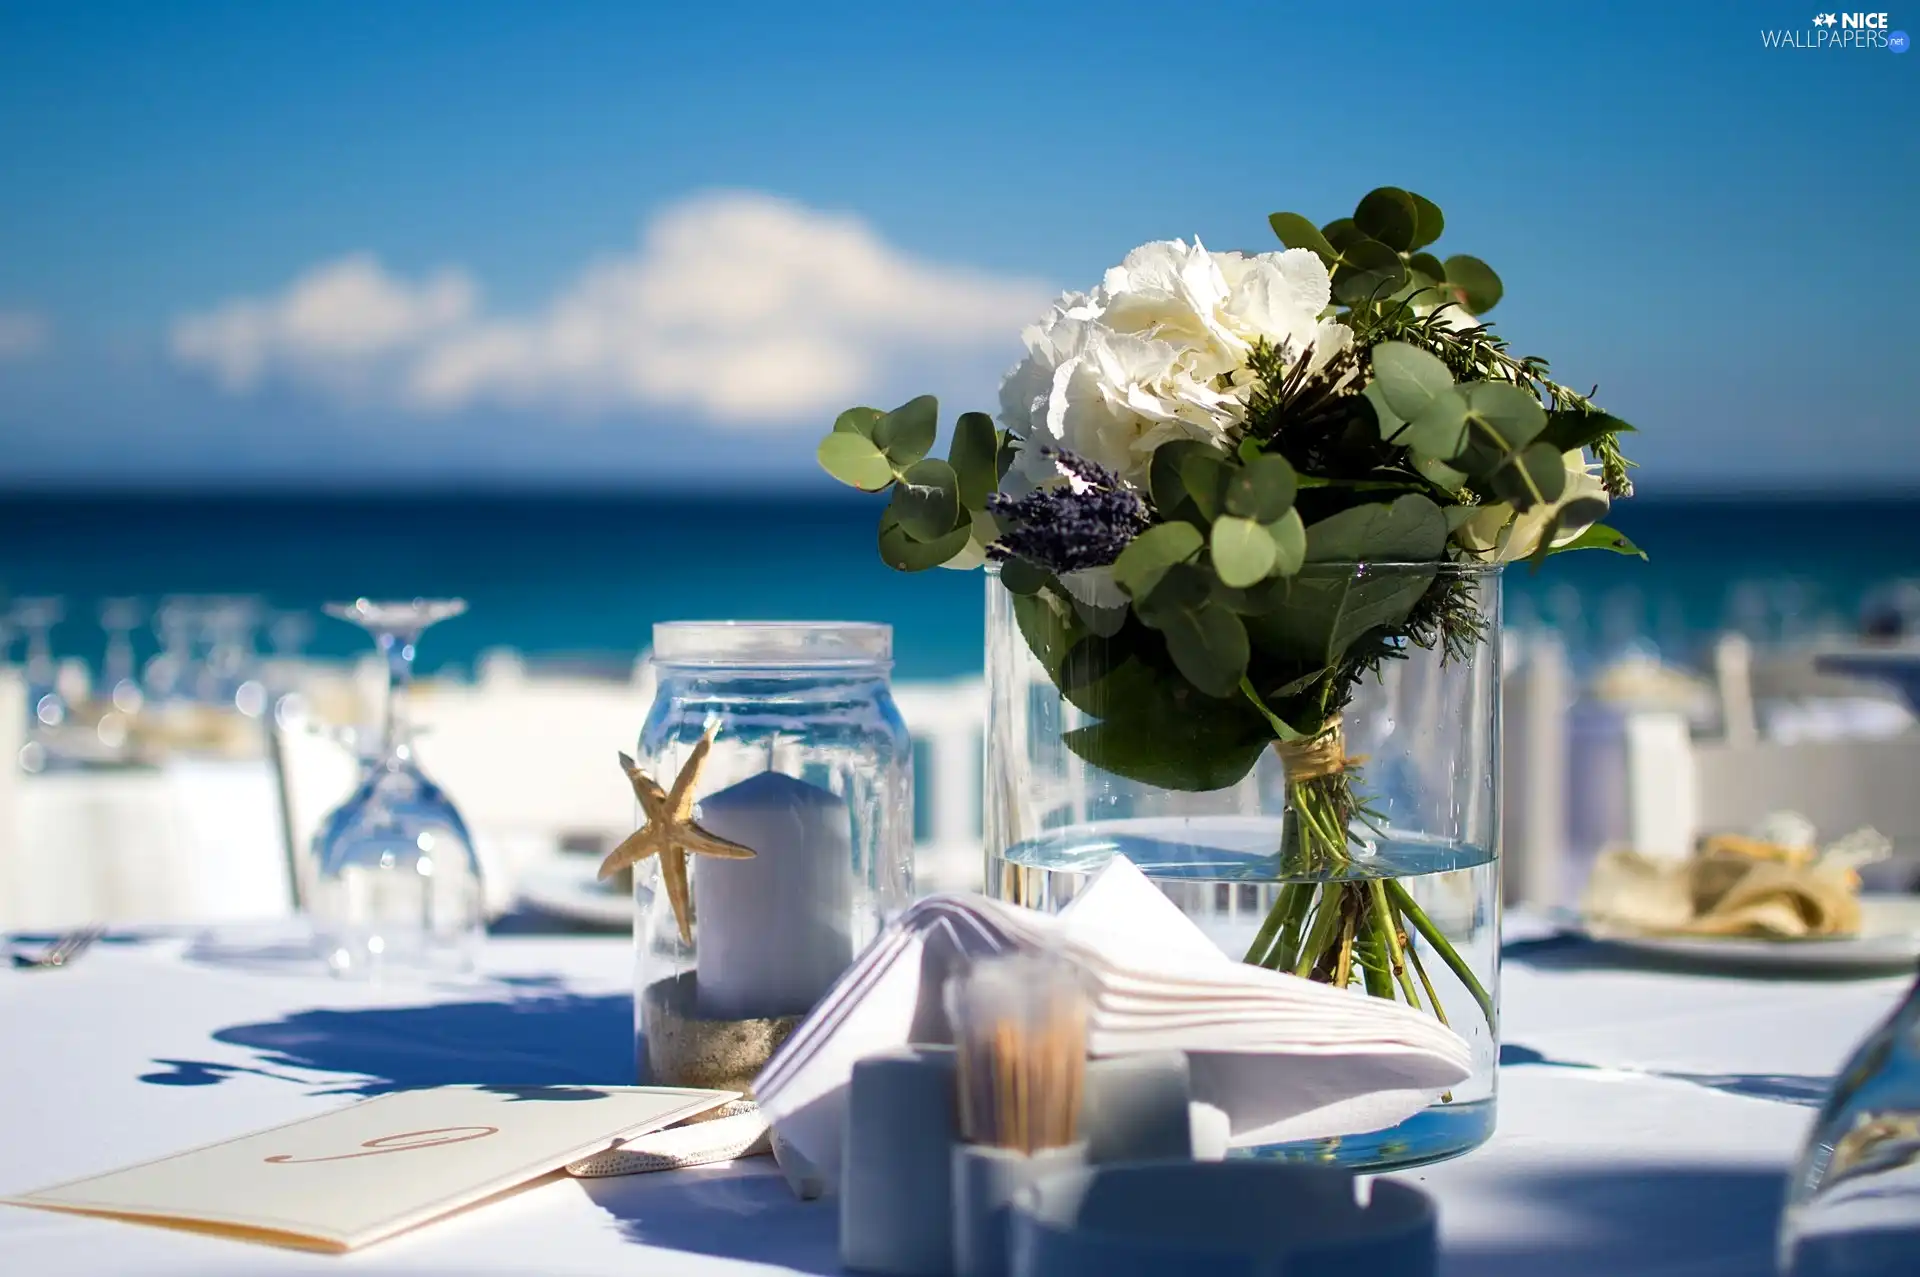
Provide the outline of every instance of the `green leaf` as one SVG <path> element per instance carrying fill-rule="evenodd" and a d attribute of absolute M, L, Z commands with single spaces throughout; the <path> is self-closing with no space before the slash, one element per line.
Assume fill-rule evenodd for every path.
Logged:
<path fill-rule="evenodd" d="M 1253 768 L 1273 740 L 1272 730 L 1247 707 L 1246 714 L 1228 714 L 1220 701 L 1212 701 L 1207 709 L 1176 713 L 1150 719 L 1106 720 L 1067 732 L 1063 740 L 1075 755 L 1106 772 L 1161 789 L 1195 792 L 1217 790 L 1239 783 Z"/>
<path fill-rule="evenodd" d="M 1244 588 L 1264 579 L 1275 566 L 1277 552 L 1274 540 L 1263 525 L 1251 518 L 1226 515 L 1213 522 L 1209 545 L 1213 566 L 1223 584 L 1233 588 Z"/>
<path fill-rule="evenodd" d="M 1077 708 L 1097 718 L 1151 719 L 1163 716 L 1169 709 L 1169 693 L 1178 682 L 1168 672 L 1151 667 L 1137 654 L 1134 638 L 1146 632 L 1136 629 L 1113 636 L 1087 635 L 1073 644 L 1061 666 L 1055 683 L 1065 699 Z"/>
<path fill-rule="evenodd" d="M 1463 387 L 1467 400 L 1469 418 L 1474 428 L 1498 439 L 1507 452 L 1515 452 L 1534 441 L 1546 427 L 1546 412 L 1532 393 L 1513 384 L 1502 382 L 1474 382 Z"/>
<path fill-rule="evenodd" d="M 1445 223 L 1441 209 L 1431 201 L 1416 193 L 1408 193 L 1416 212 L 1416 230 L 1408 249 L 1420 249 L 1437 240 L 1443 232 Z M 1426 272 L 1437 279 L 1445 277 L 1438 271 Z"/>
<path fill-rule="evenodd" d="M 1533 443 L 1493 471 L 1489 479 L 1495 495 L 1513 505 L 1516 510 L 1524 512 L 1536 504 L 1556 502 L 1564 489 L 1566 473 L 1562 455 L 1549 444 Z"/>
<path fill-rule="evenodd" d="M 1182 467 L 1187 458 L 1196 454 L 1219 455 L 1207 445 L 1196 440 L 1176 439 L 1162 444 L 1153 452 L 1149 464 L 1149 495 L 1156 510 L 1165 518 L 1171 519 L 1189 498 L 1182 477 Z"/>
<path fill-rule="evenodd" d="M 1264 615 L 1248 617 L 1245 622 L 1259 648 L 1322 667 L 1338 663 L 1355 641 L 1372 631 L 1399 629 L 1434 580 L 1439 568 L 1370 570 L 1363 565 L 1338 564 L 1321 567 L 1307 566 L 1299 575 L 1277 583 L 1275 608 Z"/>
<path fill-rule="evenodd" d="M 1012 467 L 1018 455 L 1020 441 L 1010 432 L 997 432 L 999 440 L 995 458 L 995 466 L 996 480 L 1003 480 Z"/>
<path fill-rule="evenodd" d="M 1456 388 L 1450 387 L 1443 394 L 1437 397 L 1415 418 L 1395 441 L 1409 447 L 1422 458 L 1447 461 L 1457 457 L 1464 451 L 1469 438 L 1467 399 Z"/>
<path fill-rule="evenodd" d="M 871 440 L 875 425 L 884 414 L 881 410 L 869 407 L 854 407 L 843 412 L 836 418 L 833 428 L 835 432 L 854 433 Z"/>
<path fill-rule="evenodd" d="M 1378 296 L 1385 296 L 1403 286 L 1407 278 L 1405 265 L 1399 253 L 1384 243 L 1363 236 L 1341 247 L 1342 264 L 1334 273 L 1332 282 L 1334 298 L 1349 306 L 1360 304 Z"/>
<path fill-rule="evenodd" d="M 1180 463 L 1182 486 L 1198 507 L 1203 517 L 1210 521 L 1219 515 L 1224 504 L 1225 490 L 1231 475 L 1228 464 L 1213 451 L 1204 447 L 1200 450 L 1187 452 Z"/>
<path fill-rule="evenodd" d="M 1245 672 L 1250 653 L 1246 628 L 1236 613 L 1212 599 L 1204 572 L 1183 564 L 1168 573 L 1153 593 L 1138 609 L 1142 622 L 1161 632 L 1174 665 L 1188 682 L 1207 695 L 1223 698 L 1237 694 L 1239 682 Z"/>
<path fill-rule="evenodd" d="M 1307 528 L 1306 562 L 1419 562 L 1436 558 L 1443 552 L 1447 534 L 1446 522 L 1439 506 L 1426 497 L 1408 493 L 1390 502 L 1357 506 L 1325 518 Z"/>
<path fill-rule="evenodd" d="M 860 433 L 836 430 L 822 440 L 817 450 L 818 463 L 837 480 L 864 491 L 876 492 L 884 489 L 894 481 L 894 470 L 886 456 Z"/>
<path fill-rule="evenodd" d="M 1192 558 L 1203 545 L 1202 533 L 1184 521 L 1157 525 L 1140 534 L 1123 551 L 1113 566 L 1115 581 L 1137 602 L 1152 594 L 1169 568 Z"/>
<path fill-rule="evenodd" d="M 952 467 L 944 461 L 929 459 L 917 462 L 905 470 L 895 488 L 890 508 L 899 526 L 907 535 L 921 542 L 932 542 L 948 536 L 961 524 L 957 477 Z"/>
<path fill-rule="evenodd" d="M 1417 252 L 1410 255 L 1408 259 L 1408 268 L 1419 272 L 1437 284 L 1442 284 L 1446 282 L 1445 268 L 1442 262 L 1430 253 Z"/>
<path fill-rule="evenodd" d="M 1058 601 L 1051 594 L 1042 593 L 1030 595 L 1016 595 L 1012 601 L 1015 618 L 1030 650 L 1046 671 L 1051 680 L 1058 684 L 1061 669 L 1069 651 L 1083 636 L 1070 607 Z"/>
<path fill-rule="evenodd" d="M 1003 587 L 1016 596 L 1030 596 L 1038 593 L 1048 582 L 1050 574 L 1021 558 L 1009 558 L 1000 564 L 999 578 Z"/>
<path fill-rule="evenodd" d="M 1327 266 L 1331 267 L 1337 258 L 1337 252 L 1318 228 L 1302 215 L 1286 212 L 1270 213 L 1269 222 L 1278 239 L 1288 248 L 1307 249 L 1317 254 Z"/>
<path fill-rule="evenodd" d="M 1340 218 L 1321 226 L 1321 233 L 1331 246 L 1342 255 L 1350 244 L 1367 240 L 1367 236 L 1359 229 L 1351 218 Z"/>
<path fill-rule="evenodd" d="M 1400 431 L 1408 423 L 1393 411 L 1387 402 L 1383 389 L 1377 378 L 1366 384 L 1361 393 L 1362 397 L 1373 412 L 1377 427 L 1378 437 L 1384 442 L 1393 442 Z M 1300 487 L 1326 486 L 1329 481 L 1321 477 L 1308 476 L 1300 479 Z"/>
<path fill-rule="evenodd" d="M 949 450 L 949 463 L 957 476 L 960 503 L 970 510 L 981 510 L 996 487 L 995 457 L 998 441 L 991 418 L 984 413 L 967 412 L 957 418 Z"/>
<path fill-rule="evenodd" d="M 884 415 L 873 425 L 872 442 L 884 452 L 897 469 L 904 469 L 925 457 L 932 447 L 937 430 L 938 402 L 933 396 L 920 396 Z"/>
<path fill-rule="evenodd" d="M 1291 576 L 1299 571 L 1305 559 L 1307 544 L 1306 528 L 1297 508 L 1290 510 L 1280 519 L 1267 524 L 1265 529 L 1275 546 L 1274 575 Z"/>
<path fill-rule="evenodd" d="M 1467 474 L 1434 457 L 1420 457 L 1415 460 L 1416 469 L 1433 484 L 1445 491 L 1456 494 L 1468 479 Z"/>
<path fill-rule="evenodd" d="M 1297 488 L 1297 480 L 1293 467 L 1283 456 L 1263 455 L 1254 458 L 1229 477 L 1225 490 L 1225 506 L 1228 512 L 1261 523 L 1272 522 L 1292 507 Z"/>
<path fill-rule="evenodd" d="M 1414 247 L 1419 217 L 1417 207 L 1408 192 L 1396 187 L 1379 187 L 1362 197 L 1354 212 L 1353 221 L 1362 232 L 1393 249 L 1402 252 Z"/>
<path fill-rule="evenodd" d="M 1633 426 L 1604 412 L 1576 410 L 1555 410 L 1548 413 L 1547 425 L 1538 438 L 1543 442 L 1549 443 L 1563 452 L 1586 447 L 1610 434 L 1635 432 Z"/>
<path fill-rule="evenodd" d="M 1498 276 L 1486 263 L 1475 257 L 1464 255 L 1454 255 L 1445 260 L 1445 278 L 1464 307 L 1477 317 L 1493 309 L 1503 295 L 1503 286 Z"/>
<path fill-rule="evenodd" d="M 1444 363 L 1430 352 L 1401 341 L 1386 341 L 1375 346 L 1371 353 L 1374 381 L 1369 385 L 1378 385 L 1386 403 L 1400 419 L 1410 422 L 1419 417 L 1437 399 L 1451 390 L 1455 381 Z"/>
<path fill-rule="evenodd" d="M 1625 555 L 1636 556 L 1644 560 L 1649 557 L 1627 537 L 1607 525 L 1596 523 L 1585 530 L 1581 535 L 1565 544 L 1551 549 L 1549 553 L 1561 553 L 1578 550 L 1599 549 Z"/>
<path fill-rule="evenodd" d="M 952 559 L 966 548 L 970 539 L 970 528 L 963 526 L 936 540 L 924 541 L 913 538 L 899 524 L 893 509 L 890 505 L 882 514 L 878 536 L 879 553 L 884 562 L 897 570 L 915 572 L 937 567 Z"/>

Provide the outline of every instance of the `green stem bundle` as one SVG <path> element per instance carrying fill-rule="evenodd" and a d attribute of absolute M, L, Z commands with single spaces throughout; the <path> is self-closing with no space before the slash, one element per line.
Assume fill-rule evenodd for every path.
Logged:
<path fill-rule="evenodd" d="M 1448 1018 L 1421 955 L 1421 945 L 1431 949 L 1469 992 L 1490 1027 L 1497 1014 L 1492 998 L 1464 958 L 1398 879 L 1354 876 L 1349 825 L 1362 808 L 1352 786 L 1352 771 L 1344 770 L 1289 782 L 1290 816 L 1280 858 L 1286 879 L 1244 958 L 1247 963 L 1345 987 L 1359 981 L 1371 996 L 1402 1000 L 1447 1024 Z"/>

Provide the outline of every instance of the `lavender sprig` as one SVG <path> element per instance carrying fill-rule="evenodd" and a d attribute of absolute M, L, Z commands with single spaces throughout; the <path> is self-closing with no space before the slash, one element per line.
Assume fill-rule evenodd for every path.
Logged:
<path fill-rule="evenodd" d="M 1043 449 L 1042 454 L 1053 461 L 1067 481 L 1015 499 L 997 494 L 988 499 L 987 508 L 1002 529 L 998 541 L 987 549 L 988 558 L 998 562 L 1017 557 L 1056 574 L 1109 565 L 1150 522 L 1146 504 L 1111 471 L 1085 458 L 1061 450 Z"/>

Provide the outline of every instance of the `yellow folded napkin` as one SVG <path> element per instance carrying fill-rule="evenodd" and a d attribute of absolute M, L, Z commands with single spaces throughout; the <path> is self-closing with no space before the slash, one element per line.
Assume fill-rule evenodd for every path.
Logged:
<path fill-rule="evenodd" d="M 1738 835 L 1715 835 L 1704 840 L 1699 853 L 1684 862 L 1658 860 L 1627 849 L 1608 850 L 1601 855 L 1590 878 L 1582 904 L 1585 916 L 1595 928 L 1654 935 L 1742 936 L 1776 939 L 1799 939 L 1856 935 L 1860 930 L 1859 879 L 1855 866 L 1885 853 L 1885 839 L 1864 829 L 1820 853 L 1811 847 L 1791 846 Z"/>

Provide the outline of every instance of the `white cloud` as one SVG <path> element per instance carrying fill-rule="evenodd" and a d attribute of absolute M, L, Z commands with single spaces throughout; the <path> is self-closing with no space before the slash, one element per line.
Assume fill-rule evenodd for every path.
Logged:
<path fill-rule="evenodd" d="M 1041 312 L 1054 291 L 1043 284 L 922 261 L 884 242 L 866 222 L 755 193 L 716 193 L 693 197 L 665 209 L 644 228 L 637 250 L 590 263 L 542 309 L 525 315 L 487 315 L 472 279 L 453 271 L 416 283 L 390 275 L 371 256 L 355 256 L 314 268 L 273 299 L 236 301 L 175 323 L 172 344 L 180 361 L 207 370 L 227 389 L 242 393 L 273 377 L 341 396 L 377 395 L 421 412 L 447 412 L 479 404 L 564 408 L 587 415 L 634 408 L 688 409 L 724 424 L 776 424 L 835 409 L 879 389 L 889 364 L 1014 349 L 1017 331 Z"/>
<path fill-rule="evenodd" d="M 50 327 L 43 317 L 30 312 L 0 310 L 0 361 L 27 360 L 39 354 L 46 349 L 50 341 Z"/>

